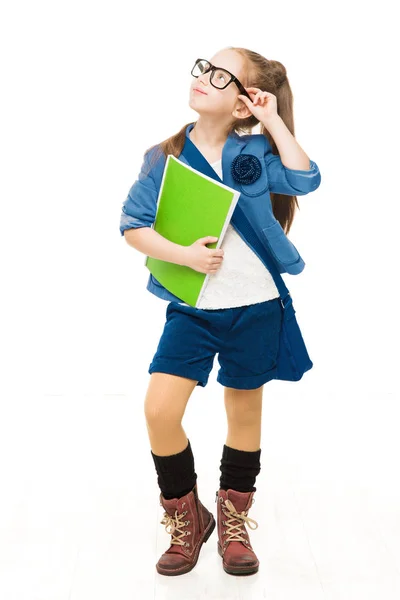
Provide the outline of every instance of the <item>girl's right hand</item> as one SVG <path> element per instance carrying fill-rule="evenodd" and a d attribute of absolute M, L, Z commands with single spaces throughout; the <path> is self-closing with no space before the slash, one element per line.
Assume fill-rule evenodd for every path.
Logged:
<path fill-rule="evenodd" d="M 201 273 L 214 274 L 221 265 L 224 253 L 223 249 L 210 249 L 206 247 L 206 244 L 217 242 L 218 238 L 211 236 L 207 236 L 196 240 L 191 246 L 184 246 L 184 255 L 185 265 Z"/>

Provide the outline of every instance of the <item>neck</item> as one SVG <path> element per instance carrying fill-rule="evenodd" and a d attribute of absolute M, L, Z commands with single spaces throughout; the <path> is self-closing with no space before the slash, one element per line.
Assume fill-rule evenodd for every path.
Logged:
<path fill-rule="evenodd" d="M 215 148 L 223 147 L 227 139 L 228 135 L 226 128 L 221 128 L 221 124 L 216 124 L 215 121 L 205 121 L 199 118 L 190 132 L 190 137 L 193 142 L 202 147 Z"/>

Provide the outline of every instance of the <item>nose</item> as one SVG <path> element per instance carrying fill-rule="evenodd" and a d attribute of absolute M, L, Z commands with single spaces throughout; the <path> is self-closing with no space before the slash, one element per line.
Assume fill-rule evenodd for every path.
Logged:
<path fill-rule="evenodd" d="M 202 74 L 197 77 L 198 82 L 200 82 L 200 81 L 205 85 L 207 85 L 209 81 L 211 71 L 208 72 L 203 74 Z M 203 79 L 204 78 L 206 79 Z"/>

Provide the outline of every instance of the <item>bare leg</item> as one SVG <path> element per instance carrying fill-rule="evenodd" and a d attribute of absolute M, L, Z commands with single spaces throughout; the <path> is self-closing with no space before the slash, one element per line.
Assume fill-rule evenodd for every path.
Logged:
<path fill-rule="evenodd" d="M 154 372 L 151 376 L 145 399 L 144 408 L 146 423 L 152 452 L 160 456 L 167 456 L 181 452 L 188 446 L 188 440 L 181 423 L 189 398 L 197 383 L 196 380 L 170 374 Z"/>
<path fill-rule="evenodd" d="M 256 451 L 260 449 L 261 433 L 262 402 L 263 386 L 253 390 L 240 390 L 228 387 L 224 387 L 224 398 L 228 427 L 226 445 L 239 450 L 248 451 Z"/>

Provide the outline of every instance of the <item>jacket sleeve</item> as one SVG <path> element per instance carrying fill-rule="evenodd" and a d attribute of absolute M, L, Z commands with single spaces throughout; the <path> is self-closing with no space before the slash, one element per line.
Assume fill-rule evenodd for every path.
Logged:
<path fill-rule="evenodd" d="M 304 195 L 315 190 L 319 187 L 321 181 L 321 177 L 319 169 L 316 163 L 310 159 L 310 170 L 304 170 L 290 169 L 283 164 L 279 155 L 274 155 L 269 141 L 264 134 L 266 144 L 264 157 L 269 183 L 270 192 L 289 195 Z"/>
<path fill-rule="evenodd" d="M 149 167 L 150 152 L 146 152 L 144 156 L 141 168 L 138 177 L 131 187 L 127 196 L 122 206 L 122 211 L 120 219 L 120 233 L 124 236 L 124 231 L 132 228 L 151 227 L 155 219 L 156 214 L 158 193 L 154 179 Z"/>

